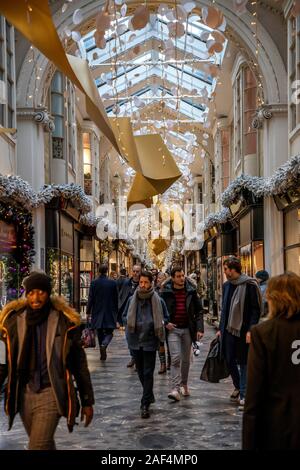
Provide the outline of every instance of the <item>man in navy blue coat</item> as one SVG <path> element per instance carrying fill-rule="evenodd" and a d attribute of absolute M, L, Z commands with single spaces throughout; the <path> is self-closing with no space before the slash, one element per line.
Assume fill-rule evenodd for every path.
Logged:
<path fill-rule="evenodd" d="M 97 331 L 100 350 L 100 360 L 106 360 L 107 356 L 106 350 L 113 337 L 113 331 L 116 327 L 116 322 L 118 310 L 118 294 L 117 285 L 115 281 L 108 279 L 107 275 L 108 269 L 108 265 L 101 265 L 99 271 L 99 277 L 95 280 L 92 281 L 89 293 L 89 297 L 87 307 L 87 315 L 91 315 L 91 328 L 96 329 Z"/>

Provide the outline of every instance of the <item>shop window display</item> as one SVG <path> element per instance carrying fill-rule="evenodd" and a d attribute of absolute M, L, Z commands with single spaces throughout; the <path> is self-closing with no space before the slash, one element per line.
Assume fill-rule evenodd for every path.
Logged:
<path fill-rule="evenodd" d="M 23 292 L 22 283 L 23 278 L 29 274 L 35 252 L 34 251 L 34 242 L 33 240 L 34 230 L 32 226 L 32 218 L 30 213 L 23 209 L 14 205 L 7 203 L 0 205 L 0 303 L 2 306 L 7 302 L 20 296 Z"/>
<path fill-rule="evenodd" d="M 242 267 L 242 272 L 250 277 L 254 276 L 256 272 L 264 269 L 264 248 L 263 241 L 256 241 L 240 248 L 240 255 Z"/>

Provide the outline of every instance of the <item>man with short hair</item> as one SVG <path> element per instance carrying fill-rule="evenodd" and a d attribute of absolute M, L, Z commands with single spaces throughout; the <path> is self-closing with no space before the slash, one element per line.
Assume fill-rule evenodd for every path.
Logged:
<path fill-rule="evenodd" d="M 107 278 L 108 268 L 107 264 L 101 264 L 99 270 L 99 277 L 91 282 L 87 307 L 87 315 L 91 315 L 91 328 L 96 329 L 97 332 L 100 350 L 100 360 L 104 362 L 107 358 L 107 348 L 113 337 L 113 332 L 116 327 L 116 323 L 118 310 L 118 292 L 116 282 Z"/>
<path fill-rule="evenodd" d="M 165 338 L 165 326 L 168 322 L 169 318 L 166 306 L 164 302 L 154 290 L 152 273 L 144 271 L 140 274 L 139 285 L 135 292 L 128 301 L 123 317 L 124 321 L 127 325 L 126 330 L 126 335 L 129 349 L 134 358 L 140 381 L 143 387 L 143 395 L 141 401 L 141 418 L 148 418 L 150 417 L 149 408 L 150 404 L 155 402 L 153 391 L 153 376 L 155 367 L 156 353 L 159 347 L 160 342 L 163 342 Z"/>
<path fill-rule="evenodd" d="M 132 276 L 123 283 L 122 287 L 119 292 L 119 318 L 122 319 L 125 308 L 127 304 L 128 300 L 134 293 L 139 283 L 139 279 L 141 272 L 141 265 L 134 265 L 132 269 Z M 131 353 L 131 358 L 127 366 L 130 368 L 134 366 L 135 362 Z"/>
<path fill-rule="evenodd" d="M 175 401 L 180 401 L 180 392 L 184 397 L 188 397 L 190 393 L 188 386 L 188 376 L 189 372 L 192 342 L 200 340 L 204 334 L 203 311 L 202 303 L 197 294 L 196 288 L 192 283 L 187 281 L 182 267 L 174 267 L 171 271 L 171 279 L 165 283 L 160 294 L 167 306 L 170 317 L 170 321 L 166 327 L 168 331 L 168 342 L 171 358 L 171 368 L 172 390 L 167 397 Z"/>
<path fill-rule="evenodd" d="M 220 322 L 220 328 L 216 335 L 221 337 L 222 350 L 228 366 L 233 382 L 235 389 L 230 398 L 232 401 L 239 402 L 239 409 L 243 411 L 246 388 L 246 376 L 248 349 L 251 338 L 250 333 L 251 326 L 259 322 L 261 307 L 261 294 L 256 280 L 242 273 L 242 268 L 240 260 L 235 257 L 231 257 L 223 261 L 224 272 L 227 278 L 223 286 L 221 319 Z"/>
<path fill-rule="evenodd" d="M 78 412 L 74 379 L 79 392 L 82 409 L 81 419 L 85 418 L 85 426 L 89 425 L 93 417 L 94 396 L 85 353 L 81 345 L 80 316 L 74 309 L 69 306 L 63 297 L 50 296 L 52 288 L 51 278 L 42 272 L 32 272 L 24 281 L 25 297 L 8 303 L 0 313 L 0 339 L 4 342 L 6 349 L 6 361 L 0 363 L 0 389 L 7 378 L 5 405 L 5 409 L 9 419 L 9 429 L 11 429 L 16 414 L 19 413 L 29 438 L 29 450 L 56 450 L 54 435 L 61 416 L 67 417 L 68 431 L 72 432 Z"/>

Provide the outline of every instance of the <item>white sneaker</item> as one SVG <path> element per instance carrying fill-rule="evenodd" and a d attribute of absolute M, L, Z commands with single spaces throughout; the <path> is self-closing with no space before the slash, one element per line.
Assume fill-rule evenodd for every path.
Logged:
<path fill-rule="evenodd" d="M 173 390 L 168 394 L 168 398 L 169 398 L 174 401 L 180 401 L 180 396 L 179 392 L 175 389 Z"/>
<path fill-rule="evenodd" d="M 238 410 L 240 411 L 244 411 L 245 399 L 240 399 L 239 402 Z"/>
<path fill-rule="evenodd" d="M 186 397 L 190 396 L 190 392 L 187 386 L 183 387 L 185 386 L 181 386 L 180 388 L 180 392 L 182 396 Z"/>

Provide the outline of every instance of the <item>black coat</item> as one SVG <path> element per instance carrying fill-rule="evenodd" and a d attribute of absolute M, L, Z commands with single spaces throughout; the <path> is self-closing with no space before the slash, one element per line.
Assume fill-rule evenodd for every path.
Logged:
<path fill-rule="evenodd" d="M 300 313 L 289 319 L 278 317 L 265 321 L 251 329 L 251 342 L 248 361 L 248 377 L 243 422 L 243 448 L 250 450 L 255 449 L 274 450 L 283 449 L 287 450 L 294 449 L 300 450 Z"/>
<path fill-rule="evenodd" d="M 240 337 L 236 337 L 236 348 L 237 360 L 239 364 L 247 364 L 247 359 L 249 346 L 246 342 L 246 333 L 250 330 L 252 326 L 258 323 L 261 313 L 261 308 L 259 302 L 257 293 L 258 287 L 252 284 L 248 284 L 246 288 L 245 305 L 243 315 L 243 321 L 240 334 Z M 234 290 L 232 284 L 228 281 L 223 284 L 222 305 L 220 324 L 221 338 L 222 349 L 224 353 L 224 333 L 230 334 L 226 332 L 229 316 L 229 306 Z"/>
<path fill-rule="evenodd" d="M 107 328 L 112 329 L 116 328 L 116 322 L 118 310 L 118 292 L 116 282 L 107 278 L 105 275 L 101 275 L 95 280 L 93 280 L 90 287 L 89 296 L 87 307 L 87 314 L 92 314 L 91 327 L 95 329 Z"/>
<path fill-rule="evenodd" d="M 188 314 L 189 324 L 189 328 L 191 335 L 192 341 L 196 341 L 197 337 L 197 332 L 204 332 L 203 311 L 203 307 L 202 302 L 199 297 L 197 293 L 196 288 L 190 283 L 186 281 L 185 283 L 186 295 L 186 309 Z M 176 301 L 172 281 L 170 280 L 165 283 L 162 287 L 160 294 L 166 304 L 170 317 L 170 321 L 172 324 L 175 315 L 176 309 Z"/>
<path fill-rule="evenodd" d="M 133 283 L 132 278 L 129 278 L 124 281 L 118 291 L 119 293 L 119 314 L 121 318 L 124 313 L 124 311 L 127 304 L 128 299 L 133 295 L 138 285 L 138 283 Z"/>

